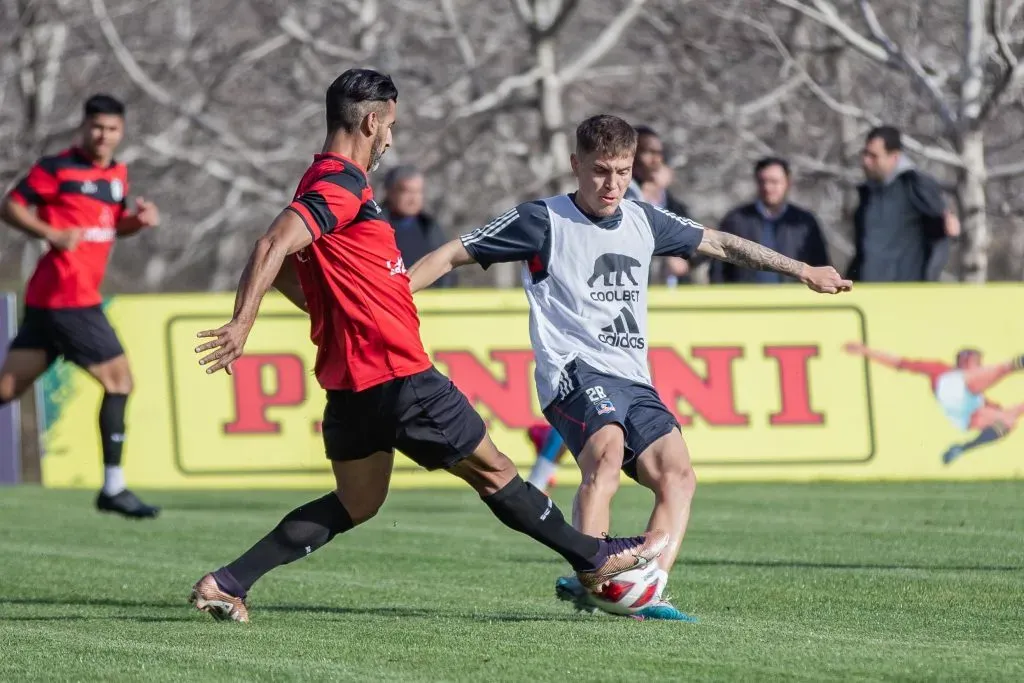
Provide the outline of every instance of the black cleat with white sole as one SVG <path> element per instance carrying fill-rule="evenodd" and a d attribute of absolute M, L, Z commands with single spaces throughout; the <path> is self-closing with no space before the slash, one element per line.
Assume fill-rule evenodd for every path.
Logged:
<path fill-rule="evenodd" d="M 160 508 L 143 503 L 130 489 L 125 489 L 112 496 L 101 491 L 96 498 L 96 506 L 99 511 L 117 513 L 129 518 L 140 519 L 150 519 L 158 516 Z"/>

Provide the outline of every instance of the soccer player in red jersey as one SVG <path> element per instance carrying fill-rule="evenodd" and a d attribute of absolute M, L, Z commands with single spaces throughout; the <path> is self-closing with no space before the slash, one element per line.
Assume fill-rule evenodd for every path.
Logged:
<path fill-rule="evenodd" d="M 850 342 L 843 347 L 845 351 L 898 371 L 921 375 L 929 379 L 933 395 L 948 419 L 959 430 L 965 432 L 978 431 L 976 437 L 967 442 L 950 446 L 941 459 L 947 466 L 969 451 L 1005 438 L 1014 430 L 1024 413 L 1024 402 L 1007 408 L 984 396 L 986 392 L 1011 374 L 1024 370 L 1024 356 L 1019 356 L 1008 361 L 992 364 L 984 364 L 981 352 L 975 349 L 963 349 L 956 354 L 954 365 L 938 360 L 911 359 L 884 351 L 870 348 L 859 342 Z"/>
<path fill-rule="evenodd" d="M 322 428 L 326 454 L 331 461 L 337 489 L 288 513 L 270 533 L 230 564 L 202 577 L 193 587 L 190 601 L 219 619 L 249 621 L 245 598 L 252 585 L 270 570 L 303 557 L 376 514 L 387 495 L 395 447 L 428 470 L 444 469 L 469 483 L 501 522 L 555 550 L 573 566 L 584 585 L 595 588 L 620 572 L 649 563 L 661 553 L 669 538 L 657 529 L 638 537 L 597 539 L 574 530 L 545 495 L 519 478 L 514 464 L 493 445 L 481 418 L 454 384 L 434 368 L 423 347 L 408 277 L 390 225 L 382 219 L 366 176 L 391 144 L 398 92 L 390 77 L 372 70 L 354 69 L 341 74 L 326 92 L 327 139 L 300 182 L 293 202 L 278 216 L 256 246 L 240 280 L 233 318 L 221 328 L 198 333 L 209 340 L 196 348 L 208 373 L 230 369 L 241 355 L 264 293 L 273 285 L 311 318 L 311 338 L 317 347 L 316 376 L 328 395 Z"/>
<path fill-rule="evenodd" d="M 0 204 L 0 218 L 28 236 L 47 241 L 51 248 L 42 256 L 26 288 L 24 317 L 0 370 L 0 405 L 16 399 L 60 356 L 88 371 L 104 388 L 99 418 L 105 480 L 96 500 L 97 509 L 136 518 L 153 518 L 160 509 L 146 504 L 126 487 L 121 463 L 125 431 L 125 409 L 133 385 L 129 363 L 116 334 L 102 311 L 100 289 L 114 240 L 159 224 L 158 207 L 139 197 L 134 210 L 129 210 L 127 166 L 112 157 L 124 134 L 124 105 L 115 98 L 103 94 L 92 96 L 85 102 L 80 144 L 55 155 L 42 157 Z"/>

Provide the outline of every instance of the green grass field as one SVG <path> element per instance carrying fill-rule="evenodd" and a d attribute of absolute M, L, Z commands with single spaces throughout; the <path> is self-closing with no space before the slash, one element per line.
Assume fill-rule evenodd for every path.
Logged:
<path fill-rule="evenodd" d="M 189 587 L 201 574 L 234 557 L 312 492 L 152 492 L 146 497 L 167 507 L 158 522 L 130 522 L 92 512 L 92 493 L 20 487 L 0 493 L 0 680 L 162 680 L 503 681 L 1024 680 L 1024 483 L 934 484 L 703 485 L 698 492 L 691 528 L 669 586 L 679 605 L 702 618 L 698 625 L 579 615 L 553 598 L 553 582 L 565 565 L 547 550 L 501 527 L 470 492 L 395 491 L 378 517 L 306 559 L 269 574 L 250 595 L 251 624 L 217 623 L 186 605 Z M 621 490 L 615 504 L 614 531 L 631 532 L 645 524 L 650 494 L 631 486 Z M 567 509 L 572 491 L 556 489 L 555 499 Z"/>

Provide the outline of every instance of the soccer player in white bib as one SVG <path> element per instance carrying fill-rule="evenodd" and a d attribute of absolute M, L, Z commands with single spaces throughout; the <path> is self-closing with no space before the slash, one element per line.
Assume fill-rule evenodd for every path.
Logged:
<path fill-rule="evenodd" d="M 796 278 L 818 293 L 839 293 L 853 286 L 830 267 L 813 268 L 757 244 L 700 225 L 643 202 L 622 199 L 630 182 L 637 137 L 635 130 L 622 118 L 600 114 L 581 123 L 576 132 L 576 149 L 570 161 L 579 186 L 576 192 L 521 204 L 481 227 L 439 248 L 415 264 L 410 273 L 413 292 L 425 288 L 455 267 L 476 263 L 486 268 L 497 262 L 523 262 L 522 281 L 530 306 L 530 337 L 536 360 L 535 384 L 546 418 L 559 432 L 581 468 L 582 480 L 574 504 L 574 526 L 584 533 L 599 535 L 609 531 L 611 500 L 618 487 L 620 470 L 654 492 L 655 502 L 649 525 L 669 531 L 672 539 L 658 561 L 659 596 L 640 616 L 644 618 L 692 621 L 663 597 L 663 590 L 683 538 L 696 485 L 690 457 L 676 418 L 653 389 L 647 361 L 647 303 L 648 275 L 653 255 L 690 257 L 697 253 L 751 268 L 770 270 Z M 556 582 L 556 594 L 583 609 L 593 609 L 587 593 L 573 577 L 562 577 Z"/>

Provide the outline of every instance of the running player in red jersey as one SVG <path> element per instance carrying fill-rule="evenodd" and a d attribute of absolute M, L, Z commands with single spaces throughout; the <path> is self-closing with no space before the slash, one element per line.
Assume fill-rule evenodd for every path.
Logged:
<path fill-rule="evenodd" d="M 80 144 L 53 156 L 42 157 L 4 200 L 0 210 L 2 219 L 28 236 L 47 241 L 51 248 L 42 256 L 26 288 L 24 317 L 0 370 L 0 405 L 19 398 L 59 356 L 83 368 L 101 384 L 104 390 L 99 417 L 105 480 L 96 500 L 97 509 L 136 518 L 154 518 L 160 509 L 145 504 L 126 487 L 121 463 L 125 431 L 125 409 L 133 385 L 129 363 L 116 334 L 102 311 L 100 289 L 114 241 L 159 223 L 157 206 L 139 197 L 134 210 L 127 209 L 128 182 L 126 165 L 112 158 L 124 134 L 124 105 L 109 95 L 94 95 L 85 102 Z"/>
<path fill-rule="evenodd" d="M 396 447 L 427 470 L 444 469 L 469 483 L 501 522 L 556 551 L 571 564 L 584 584 L 595 588 L 617 573 L 647 564 L 659 555 L 669 539 L 657 529 L 635 538 L 594 538 L 574 530 L 551 500 L 519 477 L 514 465 L 490 440 L 483 422 L 462 393 L 433 366 L 422 345 L 409 281 L 391 226 L 382 219 L 367 178 L 391 143 L 398 93 L 390 77 L 371 70 L 347 70 L 329 88 L 326 95 L 327 139 L 299 184 L 294 200 L 274 221 L 269 230 L 258 242 L 240 280 L 233 318 L 221 328 L 198 333 L 209 340 L 196 348 L 208 373 L 230 369 L 241 354 L 263 296 L 272 285 L 311 317 L 311 337 L 318 350 L 315 373 L 328 398 L 322 428 L 326 453 L 335 475 L 336 490 L 290 511 L 274 529 L 235 561 L 201 578 L 193 587 L 190 602 L 217 618 L 248 622 L 247 592 L 260 577 L 276 567 L 298 560 L 376 514 L 387 495 Z"/>
<path fill-rule="evenodd" d="M 1024 369 L 1024 355 L 1002 363 L 985 365 L 980 350 L 964 349 L 957 353 L 954 365 L 935 360 L 915 360 L 870 348 L 859 342 L 845 344 L 844 349 L 851 354 L 861 356 L 892 369 L 926 376 L 931 384 L 932 392 L 946 416 L 956 428 L 964 432 L 977 431 L 977 436 L 969 442 L 952 445 L 943 455 L 943 462 L 948 465 L 968 451 L 1004 438 L 1011 433 L 1024 413 L 1024 403 L 1006 408 L 985 397 L 984 393 L 1011 374 Z"/>

